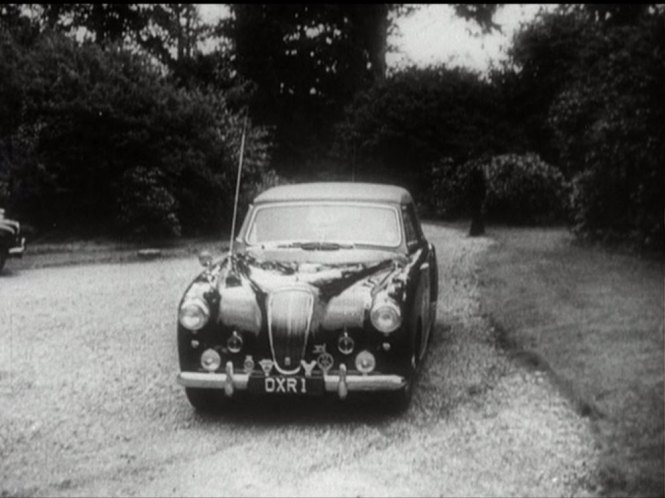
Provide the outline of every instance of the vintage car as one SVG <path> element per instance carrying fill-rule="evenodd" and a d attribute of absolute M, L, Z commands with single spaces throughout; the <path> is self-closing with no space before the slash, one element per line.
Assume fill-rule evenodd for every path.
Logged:
<path fill-rule="evenodd" d="M 25 239 L 22 235 L 19 222 L 5 218 L 5 213 L 4 209 L 0 209 L 0 273 L 3 269 L 6 261 L 9 257 L 14 257 L 21 258 L 25 250 Z"/>
<path fill-rule="evenodd" d="M 383 392 L 379 399 L 389 400 L 389 406 L 399 409 L 408 407 L 419 366 L 425 354 L 435 321 L 438 283 L 435 248 L 424 238 L 411 195 L 401 187 L 364 183 L 311 183 L 273 187 L 256 197 L 227 256 L 214 264 L 209 254 L 202 254 L 203 272 L 188 286 L 179 305 L 177 330 L 180 368 L 178 379 L 192 405 L 198 409 L 216 408 L 241 391 L 271 396 L 331 394 L 342 399 L 355 392 Z"/>

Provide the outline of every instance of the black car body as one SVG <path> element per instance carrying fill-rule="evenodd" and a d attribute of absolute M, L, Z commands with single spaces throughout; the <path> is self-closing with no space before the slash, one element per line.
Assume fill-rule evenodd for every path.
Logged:
<path fill-rule="evenodd" d="M 22 235 L 20 223 L 17 221 L 5 218 L 5 214 L 4 209 L 0 209 L 0 272 L 4 267 L 5 263 L 8 258 L 13 257 L 18 258 L 22 257 L 25 250 L 25 239 Z"/>
<path fill-rule="evenodd" d="M 273 187 L 257 197 L 250 208 L 230 255 L 215 263 L 210 262 L 185 292 L 179 307 L 178 342 L 180 365 L 179 383 L 185 387 L 189 400 L 196 408 L 207 408 L 241 390 L 264 395 L 322 395 L 329 392 L 344 400 L 350 391 L 385 391 L 400 407 L 408 405 L 417 369 L 425 354 L 435 320 L 438 283 L 435 248 L 424 238 L 411 195 L 401 187 L 362 183 L 313 183 Z"/>

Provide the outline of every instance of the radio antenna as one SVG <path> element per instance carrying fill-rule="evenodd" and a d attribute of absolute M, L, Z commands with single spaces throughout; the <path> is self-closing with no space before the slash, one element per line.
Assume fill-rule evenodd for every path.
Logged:
<path fill-rule="evenodd" d="M 234 265 L 233 260 L 234 243 L 237 214 L 239 200 L 239 196 L 244 153 L 246 133 L 247 121 L 248 117 L 246 111 L 243 123 L 242 134 L 239 158 L 237 178 L 234 201 L 234 206 L 229 248 L 229 258 L 232 269 Z"/>

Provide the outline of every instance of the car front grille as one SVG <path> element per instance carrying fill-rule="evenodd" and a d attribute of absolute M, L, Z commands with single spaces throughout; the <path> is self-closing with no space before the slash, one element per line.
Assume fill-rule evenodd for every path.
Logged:
<path fill-rule="evenodd" d="M 280 373 L 291 374 L 298 372 L 305 351 L 310 333 L 314 301 L 314 295 L 309 288 L 291 287 L 277 290 L 269 294 L 267 302 L 267 313 L 268 329 L 271 349 L 275 366 Z"/>

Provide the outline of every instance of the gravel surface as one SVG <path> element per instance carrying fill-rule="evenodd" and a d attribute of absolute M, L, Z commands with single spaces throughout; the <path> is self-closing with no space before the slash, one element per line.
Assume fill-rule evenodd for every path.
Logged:
<path fill-rule="evenodd" d="M 426 225 L 426 233 L 438 249 L 441 292 L 437 325 L 410 410 L 401 416 L 387 415 L 378 400 L 300 400 L 245 403 L 223 415 L 196 415 L 175 380 L 177 369 L 175 325 L 176 309 L 182 291 L 199 269 L 195 258 L 160 260 L 143 263 L 64 267 L 4 272 L 0 279 L 0 495 L 91 496 L 108 495 L 201 496 L 442 496 L 595 496 L 597 453 L 588 420 L 579 416 L 543 373 L 525 369 L 508 360 L 497 345 L 489 321 L 480 312 L 475 262 L 492 241 L 482 238 L 470 239 L 457 230 Z"/>

